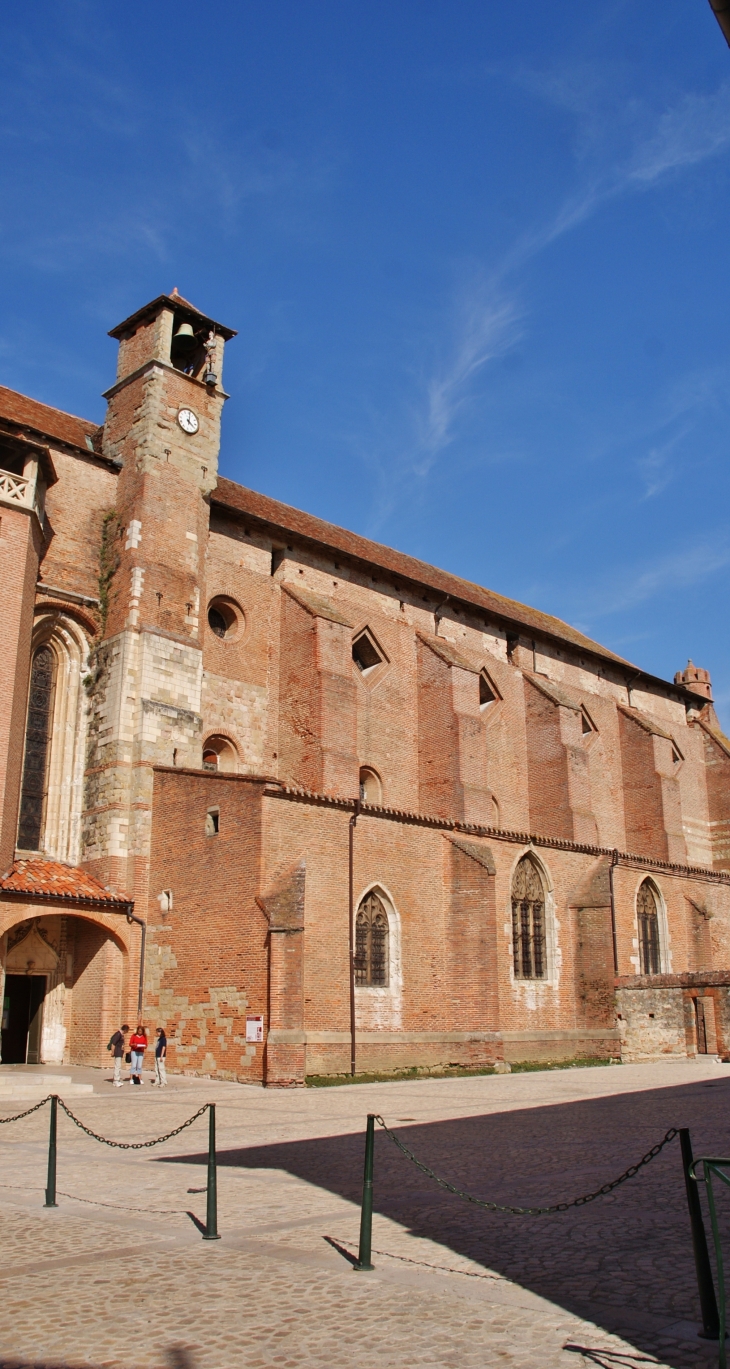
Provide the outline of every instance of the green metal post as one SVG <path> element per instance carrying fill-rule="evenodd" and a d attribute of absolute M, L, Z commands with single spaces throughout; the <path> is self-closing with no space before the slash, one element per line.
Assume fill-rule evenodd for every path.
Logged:
<path fill-rule="evenodd" d="M 215 1104 L 209 1104 L 209 1142 L 207 1184 L 207 1204 L 206 1229 L 203 1240 L 215 1240 L 220 1239 L 217 1228 L 217 1180 L 216 1157 L 215 1110 Z"/>
<path fill-rule="evenodd" d="M 719 1336 L 720 1322 L 697 1182 L 691 1178 L 690 1167 L 694 1161 L 689 1129 L 683 1127 L 679 1132 L 684 1175 L 701 1312 L 703 1328 L 700 1334 L 703 1338 L 717 1340 Z"/>
<path fill-rule="evenodd" d="M 726 1305 L 724 1275 L 724 1263 L 712 1183 L 712 1176 L 713 1170 L 724 1182 L 728 1182 L 724 1175 L 714 1165 L 711 1161 L 703 1160 L 703 1166 L 714 1242 L 720 1300 L 718 1338 L 719 1342 L 718 1369 L 726 1369 Z"/>
<path fill-rule="evenodd" d="M 368 1113 L 367 1120 L 364 1169 L 358 1260 L 353 1267 L 357 1271 L 369 1271 L 374 1269 L 371 1259 L 373 1192 L 374 1136 L 375 1116 Z"/>
<path fill-rule="evenodd" d="M 57 1115 L 58 1095 L 51 1095 L 51 1101 L 47 1179 L 45 1208 L 54 1208 L 58 1206 L 56 1199 L 56 1171 L 57 1149 Z"/>

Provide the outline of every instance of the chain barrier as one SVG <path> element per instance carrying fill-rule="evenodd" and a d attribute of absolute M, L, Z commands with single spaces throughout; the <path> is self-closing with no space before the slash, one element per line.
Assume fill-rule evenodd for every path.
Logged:
<path fill-rule="evenodd" d="M 631 1166 L 616 1179 L 603 1185 L 595 1191 L 570 1201 L 542 1207 L 522 1207 L 502 1205 L 477 1198 L 436 1175 L 434 1171 L 420 1161 L 386 1124 L 380 1115 L 375 1115 L 375 1120 L 396 1146 L 419 1170 L 443 1189 L 477 1206 L 493 1212 L 501 1212 L 519 1216 L 526 1215 L 534 1216 L 551 1214 L 582 1206 L 610 1193 L 620 1185 L 637 1174 L 642 1167 L 650 1163 L 679 1133 L 679 1128 L 670 1128 L 661 1142 L 652 1147 L 637 1163 Z"/>
<path fill-rule="evenodd" d="M 35 1105 L 27 1110 L 13 1116 L 5 1118 L 0 1118 L 0 1124 L 10 1123 L 25 1118 L 41 1108 L 50 1101 L 52 1095 L 48 1095 Z"/>
<path fill-rule="evenodd" d="M 59 1107 L 78 1128 L 92 1139 L 112 1148 L 124 1150 L 140 1150 L 154 1147 L 179 1135 L 207 1112 L 209 1121 L 208 1133 L 208 1149 L 206 1222 L 203 1234 L 203 1240 L 220 1240 L 217 1225 L 217 1166 L 215 1132 L 215 1103 L 206 1103 L 180 1125 L 161 1136 L 145 1141 L 114 1141 L 96 1132 L 81 1121 L 65 1103 L 59 1095 L 51 1094 L 23 1113 L 7 1118 L 1 1118 L 0 1122 L 12 1122 L 32 1114 L 50 1102 L 51 1108 L 48 1153 L 48 1176 L 45 1191 L 46 1200 L 43 1207 L 54 1208 L 58 1207 L 56 1182 L 57 1166 L 57 1114 Z M 64 1193 L 60 1195 L 77 1201 L 94 1203 L 104 1207 L 113 1207 L 119 1210 L 159 1213 L 163 1215 L 171 1215 L 181 1210 L 175 1209 L 157 1209 L 124 1207 Z"/>
<path fill-rule="evenodd" d="M 80 1121 L 59 1096 L 58 1105 L 74 1124 L 92 1138 L 112 1148 L 127 1149 L 140 1149 L 153 1147 L 178 1135 L 208 1111 L 210 1104 L 205 1104 L 193 1115 L 179 1126 L 168 1133 L 155 1139 L 143 1142 L 120 1142 L 109 1139 L 97 1133 Z"/>

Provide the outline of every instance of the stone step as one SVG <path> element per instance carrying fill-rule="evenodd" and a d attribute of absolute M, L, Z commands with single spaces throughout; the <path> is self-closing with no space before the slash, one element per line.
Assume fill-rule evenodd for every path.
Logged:
<path fill-rule="evenodd" d="M 0 1075 L 0 1103 L 7 1101 L 37 1101 L 51 1093 L 55 1093 L 64 1098 L 87 1096 L 94 1093 L 93 1084 L 74 1082 L 71 1076 L 25 1074 L 19 1072 L 12 1074 Z"/>
<path fill-rule="evenodd" d="M 5 1072 L 0 1066 L 0 1089 L 17 1084 L 53 1084 L 64 1085 L 73 1083 L 73 1077 L 69 1075 L 48 1074 L 32 1072 L 25 1072 L 8 1068 Z"/>
<path fill-rule="evenodd" d="M 3 1090 L 0 1094 L 0 1107 L 6 1103 L 29 1102 L 37 1102 L 48 1095 L 49 1091 L 47 1088 L 41 1089 L 22 1086 L 15 1091 Z M 93 1087 L 89 1085 L 69 1085 L 59 1092 L 59 1096 L 66 1101 L 71 1098 L 93 1094 Z"/>

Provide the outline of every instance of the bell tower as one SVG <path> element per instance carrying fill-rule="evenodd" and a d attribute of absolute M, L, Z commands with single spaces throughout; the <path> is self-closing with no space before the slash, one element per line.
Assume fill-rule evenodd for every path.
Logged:
<path fill-rule="evenodd" d="M 106 884 L 145 904 L 154 764 L 200 767 L 202 660 L 200 621 L 205 604 L 205 559 L 209 520 L 209 495 L 216 485 L 222 408 L 226 398 L 221 384 L 224 346 L 236 334 L 195 308 L 175 291 L 158 297 L 110 331 L 119 344 L 117 380 L 105 395 L 108 405 L 103 441 L 104 454 L 120 468 L 115 507 L 107 511 L 100 550 L 102 634 L 90 680 L 91 736 L 84 829 L 84 860 Z"/>

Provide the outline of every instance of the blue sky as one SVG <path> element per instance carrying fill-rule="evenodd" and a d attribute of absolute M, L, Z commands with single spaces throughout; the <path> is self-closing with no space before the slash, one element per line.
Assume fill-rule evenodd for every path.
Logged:
<path fill-rule="evenodd" d="M 0 382 L 101 422 L 116 348 L 105 332 L 146 300 L 173 287 L 240 333 L 227 354 L 222 471 L 234 479 L 562 617 L 651 672 L 670 677 L 689 658 L 711 670 L 720 714 L 730 729 L 730 642 L 728 637 L 730 380 L 730 53 L 705 0 L 616 0 L 595 8 L 579 0 L 457 0 L 277 0 L 116 6 L 44 1 L 3 11 L 0 188 Z"/>

